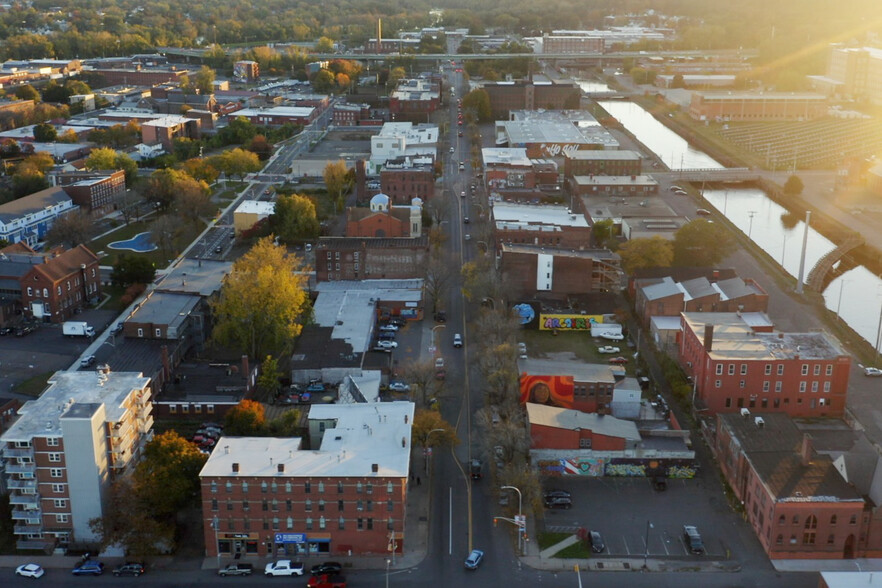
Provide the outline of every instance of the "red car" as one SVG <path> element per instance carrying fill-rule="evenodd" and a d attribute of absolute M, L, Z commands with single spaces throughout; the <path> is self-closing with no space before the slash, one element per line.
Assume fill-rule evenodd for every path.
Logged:
<path fill-rule="evenodd" d="M 320 575 L 315 575 L 310 578 L 307 584 L 307 588 L 346 588 L 346 582 L 343 576 L 332 574 L 322 574 Z"/>
<path fill-rule="evenodd" d="M 619 357 L 615 357 L 608 360 L 610 364 L 626 364 L 628 363 L 628 359 L 624 357 L 620 356 Z"/>

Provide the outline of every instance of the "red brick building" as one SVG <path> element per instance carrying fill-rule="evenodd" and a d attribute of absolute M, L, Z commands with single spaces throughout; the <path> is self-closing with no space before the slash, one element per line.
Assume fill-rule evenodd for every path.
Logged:
<path fill-rule="evenodd" d="M 335 405 L 312 405 L 308 420 L 309 438 L 222 437 L 200 473 L 206 556 L 265 557 L 279 556 L 388 554 L 392 550 L 402 554 L 407 547 L 405 529 L 407 485 L 409 477 L 414 404 L 408 402 Z"/>
<path fill-rule="evenodd" d="M 527 402 L 526 409 L 532 449 L 568 449 L 572 450 L 587 449 L 598 451 L 621 451 L 637 448 L 641 440 L 636 424 L 631 421 L 619 419 L 609 416 Z"/>
<path fill-rule="evenodd" d="M 535 110 L 539 109 L 558 110 L 569 108 L 578 108 L 581 95 L 581 89 L 576 83 L 568 80 L 551 80 L 546 83 L 535 83 L 529 80 L 522 80 L 513 82 L 484 82 L 483 88 L 489 96 L 491 111 L 496 118 L 508 118 L 509 112 L 515 110 Z"/>
<path fill-rule="evenodd" d="M 497 247 L 503 243 L 528 244 L 558 248 L 585 249 L 591 242 L 591 227 L 583 214 L 574 214 L 563 205 L 539 205 L 498 202 L 492 207 L 493 237 Z"/>
<path fill-rule="evenodd" d="M 439 108 L 441 104 L 440 93 L 441 89 L 440 82 L 424 79 L 406 79 L 400 81 L 398 87 L 389 95 L 389 112 L 397 121 L 408 120 L 414 122 L 428 122 L 428 116 Z"/>
<path fill-rule="evenodd" d="M 149 145 L 157 143 L 161 144 L 166 151 L 171 152 L 174 148 L 173 139 L 180 138 L 200 139 L 201 120 L 178 115 L 171 115 L 162 118 L 143 122 L 141 126 L 142 142 Z"/>
<path fill-rule="evenodd" d="M 390 197 L 392 204 L 399 205 L 409 204 L 415 198 L 419 198 L 426 202 L 435 196 L 435 185 L 434 164 L 416 164 L 409 158 L 397 158 L 386 162 L 380 172 L 380 188 L 383 193 Z"/>
<path fill-rule="evenodd" d="M 64 172 L 55 176 L 55 180 L 81 209 L 86 210 L 100 214 L 104 214 L 111 211 L 115 203 L 125 192 L 125 173 L 121 170 L 109 171 L 86 171 Z"/>
<path fill-rule="evenodd" d="M 510 289 L 509 296 L 515 298 L 531 298 L 541 294 L 545 298 L 565 298 L 590 292 L 610 291 L 619 288 L 621 274 L 620 259 L 617 254 L 605 249 L 590 249 L 580 250 L 539 245 L 500 243 L 497 252 L 500 268 Z"/>
<path fill-rule="evenodd" d="M 315 259 L 316 281 L 419 278 L 425 275 L 429 252 L 428 236 L 416 238 L 349 238 L 329 237 L 320 239 L 315 249 Z"/>
<path fill-rule="evenodd" d="M 332 116 L 334 126 L 358 126 L 364 122 L 371 120 L 370 106 L 366 104 L 335 104 Z"/>
<path fill-rule="evenodd" d="M 25 314 L 48 322 L 59 323 L 68 320 L 100 296 L 100 274 L 98 257 L 82 244 L 75 248 L 63 251 L 60 248 L 46 253 L 35 253 L 24 256 L 17 256 L 8 263 L 17 262 L 27 265 L 18 280 L 21 288 L 21 304 Z"/>
<path fill-rule="evenodd" d="M 800 431 L 788 416 L 780 413 L 752 413 L 745 409 L 741 414 L 717 414 L 716 438 L 713 448 L 724 475 L 735 495 L 744 504 L 744 515 L 770 559 L 850 559 L 858 557 L 877 557 L 882 543 L 879 525 L 870 514 L 871 505 L 864 500 L 853 485 L 843 478 L 830 456 L 813 451 L 811 436 Z"/>
<path fill-rule="evenodd" d="M 564 152 L 564 176 L 570 178 L 577 176 L 628 176 L 641 174 L 641 158 L 638 153 L 626 150 L 580 150 Z"/>
<path fill-rule="evenodd" d="M 688 313 L 681 314 L 682 335 L 679 344 L 680 363 L 693 379 L 695 390 L 695 403 L 710 414 L 737 412 L 742 408 L 754 408 L 761 411 L 782 412 L 794 417 L 840 417 L 844 414 L 851 359 L 833 338 L 822 332 L 795 333 L 761 332 L 737 313 Z"/>
<path fill-rule="evenodd" d="M 535 403 L 593 413 L 598 412 L 609 414 L 616 381 L 612 369 L 607 365 L 585 363 L 570 354 L 560 354 L 546 359 L 522 358 L 518 359 L 518 369 L 520 381 L 520 399 L 522 403 Z"/>
<path fill-rule="evenodd" d="M 828 101 L 825 96 L 818 94 L 728 92 L 693 92 L 689 109 L 690 116 L 696 120 L 757 121 L 811 120 L 827 115 Z"/>
<path fill-rule="evenodd" d="M 384 194 L 376 194 L 371 200 L 369 208 L 357 207 L 351 207 L 347 209 L 346 237 L 393 238 L 407 238 L 420 237 L 422 233 L 422 206 L 418 199 L 412 206 L 390 206 L 389 197 Z"/>
<path fill-rule="evenodd" d="M 188 70 L 166 69 L 119 69 L 107 68 L 94 70 L 90 73 L 101 76 L 104 80 L 104 84 L 108 86 L 121 85 L 150 86 L 167 82 L 180 82 L 181 78 L 190 74 Z"/>

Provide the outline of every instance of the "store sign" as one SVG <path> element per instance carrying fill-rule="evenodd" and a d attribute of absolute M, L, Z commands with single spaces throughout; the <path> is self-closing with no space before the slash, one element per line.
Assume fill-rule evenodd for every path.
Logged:
<path fill-rule="evenodd" d="M 305 533 L 275 533 L 275 543 L 279 544 L 300 543 L 305 543 L 307 540 Z"/>

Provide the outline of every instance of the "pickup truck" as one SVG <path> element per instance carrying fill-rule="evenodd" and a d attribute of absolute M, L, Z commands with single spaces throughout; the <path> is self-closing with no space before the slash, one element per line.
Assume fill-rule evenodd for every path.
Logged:
<path fill-rule="evenodd" d="M 250 563 L 232 563 L 223 568 L 218 571 L 218 575 L 223 577 L 230 576 L 240 576 L 251 575 L 254 566 Z"/>
<path fill-rule="evenodd" d="M 293 562 L 290 560 L 278 560 L 280 561 L 270 563 L 266 565 L 264 570 L 265 576 L 302 576 L 304 573 L 304 565 L 299 562 Z"/>
<path fill-rule="evenodd" d="M 322 574 L 320 575 L 315 575 L 310 578 L 307 584 L 307 588 L 346 588 L 346 582 L 344 576 L 332 574 Z"/>

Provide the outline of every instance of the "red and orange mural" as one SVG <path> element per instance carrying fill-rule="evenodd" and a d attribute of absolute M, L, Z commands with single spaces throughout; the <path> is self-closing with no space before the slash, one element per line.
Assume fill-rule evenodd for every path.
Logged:
<path fill-rule="evenodd" d="M 521 403 L 531 402 L 532 403 L 549 405 L 564 408 L 573 408 L 574 381 L 572 376 L 564 376 L 532 375 L 522 374 L 520 380 Z"/>

